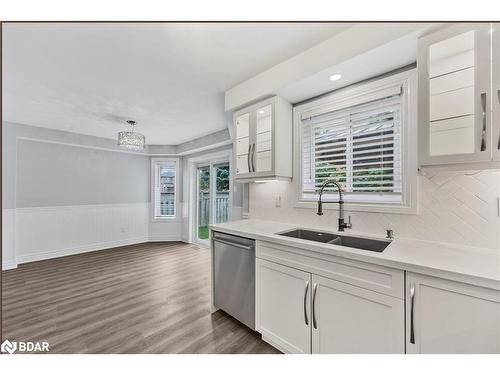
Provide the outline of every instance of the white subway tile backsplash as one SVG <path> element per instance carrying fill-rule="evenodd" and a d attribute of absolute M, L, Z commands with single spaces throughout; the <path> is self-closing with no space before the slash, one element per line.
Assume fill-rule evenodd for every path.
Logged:
<path fill-rule="evenodd" d="M 497 198 L 500 194 L 500 172 L 493 170 L 481 170 L 483 171 L 451 172 L 435 172 L 419 175 L 419 213 L 414 215 L 390 214 L 363 212 L 346 212 L 346 216 L 351 214 L 353 225 L 356 231 L 380 236 L 385 234 L 385 229 L 390 228 L 394 230 L 395 236 L 500 249 L 500 219 L 497 214 Z M 322 217 L 316 215 L 314 209 L 294 208 L 295 187 L 293 183 L 283 182 L 274 182 L 263 184 L 250 184 L 250 217 L 254 219 L 271 220 L 309 226 L 336 227 L 338 210 L 325 210 Z M 274 198 L 277 194 L 282 196 L 281 207 L 275 207 Z"/>

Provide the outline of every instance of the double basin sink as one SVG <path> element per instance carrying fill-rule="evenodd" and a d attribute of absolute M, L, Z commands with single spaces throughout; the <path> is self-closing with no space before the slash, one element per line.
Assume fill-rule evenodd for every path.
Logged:
<path fill-rule="evenodd" d="M 382 253 L 387 246 L 392 242 L 388 241 L 378 240 L 351 236 L 347 236 L 324 232 L 313 231 L 302 229 L 296 229 L 291 231 L 278 234 L 283 236 L 306 240 L 323 243 L 336 245 L 359 249 Z"/>

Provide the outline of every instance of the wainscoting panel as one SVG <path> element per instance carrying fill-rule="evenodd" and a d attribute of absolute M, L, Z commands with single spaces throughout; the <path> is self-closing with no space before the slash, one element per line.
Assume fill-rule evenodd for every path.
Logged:
<path fill-rule="evenodd" d="M 23 263 L 102 249 L 144 242 L 148 241 L 149 203 L 136 203 L 134 204 L 119 204 L 21 208 L 15 209 L 15 251 L 17 263 Z"/>
<path fill-rule="evenodd" d="M 17 266 L 14 249 L 14 237 L 15 209 L 2 209 L 2 269 L 4 270 L 14 268 L 18 267 Z"/>

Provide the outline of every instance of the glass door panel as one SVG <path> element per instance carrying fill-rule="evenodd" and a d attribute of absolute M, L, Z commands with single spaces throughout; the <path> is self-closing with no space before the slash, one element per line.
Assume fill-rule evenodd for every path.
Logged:
<path fill-rule="evenodd" d="M 236 134 L 236 173 L 241 174 L 250 173 L 250 165 L 249 161 L 250 151 L 250 113 L 244 113 L 235 118 Z"/>
<path fill-rule="evenodd" d="M 477 110 L 475 106 L 475 31 L 471 30 L 430 45 L 429 50 L 429 108 L 430 144 L 429 151 L 431 156 L 441 155 L 474 153 L 476 141 L 475 136 L 475 114 Z"/>
<path fill-rule="evenodd" d="M 494 25 L 492 32 L 492 47 L 493 58 L 492 62 L 493 86 L 492 98 L 493 102 L 493 154 L 495 160 L 500 160 L 500 23 Z"/>
<path fill-rule="evenodd" d="M 268 171 L 272 170 L 272 145 L 273 141 L 272 136 L 273 106 L 271 104 L 256 109 L 256 123 L 255 156 L 254 154 L 255 168 L 256 172 Z"/>
<path fill-rule="evenodd" d="M 208 166 L 204 166 L 197 169 L 197 178 L 198 182 L 197 187 L 197 240 L 203 242 L 208 240 L 209 236 L 209 230 L 208 226 L 210 223 L 210 167 Z"/>
<path fill-rule="evenodd" d="M 213 223 L 222 223 L 228 221 L 229 193 L 230 184 L 229 175 L 229 163 L 213 165 L 213 176 L 215 180 L 213 184 L 215 189 L 214 193 L 213 206 L 212 213 L 213 211 Z"/>

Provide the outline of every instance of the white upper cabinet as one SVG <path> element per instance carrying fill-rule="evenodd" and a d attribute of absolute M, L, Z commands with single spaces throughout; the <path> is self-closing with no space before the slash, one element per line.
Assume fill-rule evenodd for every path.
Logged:
<path fill-rule="evenodd" d="M 495 24 L 492 30 L 492 54 L 493 52 L 492 61 L 492 102 L 493 114 L 492 118 L 493 128 L 493 154 L 494 160 L 500 161 L 500 24 Z"/>
<path fill-rule="evenodd" d="M 273 97 L 235 112 L 233 116 L 235 133 L 234 150 L 236 170 L 235 179 L 241 182 L 250 181 L 257 179 L 290 179 L 292 175 L 292 123 L 291 116 L 292 112 L 291 105 L 279 97 Z"/>
<path fill-rule="evenodd" d="M 491 76 L 490 72 L 491 50 L 490 44 L 491 36 L 491 24 L 455 24 L 422 37 L 419 41 L 418 62 L 419 84 L 419 153 L 420 165 L 427 165 L 487 161 L 492 160 L 492 143 L 493 133 L 491 117 Z"/>

